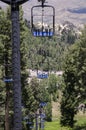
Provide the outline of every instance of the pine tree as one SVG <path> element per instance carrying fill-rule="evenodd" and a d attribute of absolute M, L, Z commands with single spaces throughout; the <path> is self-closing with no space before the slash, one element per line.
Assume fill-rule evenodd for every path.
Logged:
<path fill-rule="evenodd" d="M 4 70 L 4 75 L 0 75 L 2 76 L 1 77 L 5 76 L 6 72 L 8 77 L 13 78 L 11 77 L 12 75 L 11 70 L 12 66 L 11 65 L 12 63 L 11 58 L 12 50 L 11 46 L 12 48 L 11 41 L 11 16 L 10 9 L 7 9 L 7 12 L 3 12 L 5 11 L 0 10 L 0 44 L 1 42 L 0 47 L 0 60 L 1 58 L 0 63 L 1 63 L 0 65 L 0 69 L 1 67 L 0 71 Z M 27 93 L 27 89 L 25 90 L 23 89 L 27 87 L 29 88 L 28 79 L 27 80 L 28 76 L 28 72 L 27 70 L 28 66 L 27 62 L 28 62 L 28 33 L 29 32 L 27 26 L 25 25 L 25 21 L 23 19 L 23 13 L 21 9 L 20 14 L 20 28 L 21 46 L 20 51 L 21 49 L 21 70 L 22 86 L 22 95 L 23 95 L 23 91 L 25 93 L 26 90 L 26 94 Z M 5 106 L 2 110 L 6 111 L 4 112 L 5 115 L 5 119 L 9 118 L 11 115 L 9 113 L 10 110 L 12 114 L 13 113 L 12 110 L 13 112 L 12 96 L 12 84 L 6 84 L 6 91 L 5 88 L 4 88 L 2 92 L 2 88 L 1 90 L 0 88 L 0 94 L 2 98 L 3 100 L 4 98 L 4 106 Z M 2 87 L 4 87 L 4 86 L 2 81 L 0 80 Z M 25 100 L 25 96 L 23 96 L 22 100 L 22 101 Z M 8 130 L 9 129 L 9 125 L 8 127 L 4 127 Z M 8 126 L 9 124 L 8 120 L 6 120 L 6 124 L 8 121 Z M 6 67 L 8 66 L 5 64 L 7 64 L 11 67 Z M 11 99 L 10 96 L 10 91 L 11 93 Z M 6 106 L 5 104 L 5 99 L 6 101 Z M 28 103 L 30 107 L 31 101 L 30 104 Z M 8 94 L 9 92 L 9 96 L 8 98 Z M 7 104 L 8 99 L 9 101 Z M 3 93 L 2 93 L 3 91 L 5 92 Z M 7 110 L 4 109 L 7 108 Z M 10 106 L 9 104 L 10 101 Z M 7 113 L 6 115 L 5 112 Z M 8 89 L 9 87 L 9 91 Z M 6 60 L 8 61 L 5 61 Z M 5 67 L 2 67 L 3 66 Z M 1 73 L 2 74 L 2 71 Z M 3 94 L 5 95 L 2 95 Z M 7 116 L 9 117 L 6 117 Z M 3 120 L 4 122 L 4 119 Z"/>
<path fill-rule="evenodd" d="M 65 86 L 63 90 L 63 92 L 61 104 L 61 124 L 64 125 L 70 125 L 68 126 L 73 127 L 74 123 L 74 117 L 77 112 L 77 109 L 76 109 L 81 101 L 82 103 L 86 102 L 86 82 L 85 78 L 86 72 L 86 43 L 85 45 L 86 40 L 86 36 L 85 31 L 86 33 L 86 28 L 85 28 L 82 35 L 81 39 L 76 43 L 72 46 L 67 55 L 66 58 L 65 62 L 64 75 L 63 74 Z"/>
<path fill-rule="evenodd" d="M 3 71 L 4 69 L 2 76 L 2 78 L 3 80 L 9 78 L 11 74 L 12 77 L 10 66 L 9 68 L 8 66 L 10 65 L 11 61 L 11 47 L 10 49 L 11 45 L 11 34 L 10 27 L 11 23 L 9 19 L 8 20 L 7 15 L 4 11 L 0 10 L 0 34 L 1 44 L 3 45 L 2 47 L 3 51 L 1 52 L 2 56 L 1 64 L 3 65 Z M 5 116 L 4 114 L 5 118 L 5 129 L 8 130 L 9 130 L 9 112 L 10 96 L 10 88 L 11 84 L 7 83 L 6 82 L 4 88 L 7 88 L 5 89 L 7 90 L 3 89 L 4 90 L 4 94 L 3 97 L 4 95 L 4 100 L 5 106 L 3 110 L 6 112 L 4 112 Z"/>

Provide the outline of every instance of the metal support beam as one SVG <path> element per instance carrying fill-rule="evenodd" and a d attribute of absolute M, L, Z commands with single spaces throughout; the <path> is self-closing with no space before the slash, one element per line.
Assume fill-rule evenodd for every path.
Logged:
<path fill-rule="evenodd" d="M 21 85 L 20 70 L 20 34 L 19 19 L 19 5 L 18 5 L 15 3 L 11 5 L 11 11 L 12 27 L 12 63 L 13 79 L 13 92 L 14 108 L 14 126 L 13 130 L 22 130 L 22 120 L 21 105 Z"/>
<path fill-rule="evenodd" d="M 30 0 L 0 0 L 1 1 L 7 4 L 11 5 L 13 1 L 17 3 L 17 5 L 20 5 Z"/>

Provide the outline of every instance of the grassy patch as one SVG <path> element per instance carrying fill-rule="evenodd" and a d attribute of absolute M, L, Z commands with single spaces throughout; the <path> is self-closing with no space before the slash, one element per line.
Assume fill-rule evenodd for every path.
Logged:
<path fill-rule="evenodd" d="M 61 127 L 59 121 L 58 120 L 56 121 L 50 122 L 46 122 L 45 125 L 45 130 L 73 130 L 67 127 Z"/>
<path fill-rule="evenodd" d="M 77 121 L 75 124 L 74 128 L 73 129 L 71 128 L 65 127 L 61 127 L 60 123 L 59 122 L 59 118 L 58 120 L 54 120 L 51 122 L 45 122 L 45 129 L 43 130 L 86 130 L 86 114 L 84 115 L 78 115 L 75 117 L 75 121 L 76 119 Z"/>
<path fill-rule="evenodd" d="M 77 121 L 75 124 L 74 130 L 86 130 L 86 114 L 80 115 L 79 113 L 75 118 Z"/>

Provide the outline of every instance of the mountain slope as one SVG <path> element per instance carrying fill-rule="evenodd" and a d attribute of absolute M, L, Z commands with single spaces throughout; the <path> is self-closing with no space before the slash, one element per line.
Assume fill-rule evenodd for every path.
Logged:
<path fill-rule="evenodd" d="M 70 0 L 72 1 L 66 0 L 61 0 L 63 1 L 59 0 L 46 0 L 48 3 L 45 4 L 53 5 L 55 7 L 56 13 L 56 23 L 60 23 L 65 21 L 69 21 L 73 23 L 74 24 L 78 25 L 79 24 L 85 24 L 86 22 L 86 0 Z M 29 0 L 29 1 L 24 4 L 23 3 L 24 17 L 29 20 L 30 20 L 31 8 L 33 6 L 39 4 L 37 1 L 38 0 Z M 0 6 L 6 7 L 6 5 L 1 2 L 0 1 Z"/>

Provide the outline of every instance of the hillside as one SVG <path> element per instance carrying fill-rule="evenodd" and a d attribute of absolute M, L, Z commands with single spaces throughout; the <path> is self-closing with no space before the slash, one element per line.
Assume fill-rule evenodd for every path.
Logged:
<path fill-rule="evenodd" d="M 63 1 L 59 0 L 47 0 L 48 3 L 46 4 L 53 5 L 55 7 L 56 13 L 56 23 L 61 23 L 65 21 L 69 21 L 76 25 L 83 24 L 85 24 L 86 22 L 86 15 L 85 17 L 86 13 L 86 0 L 70 0 L 72 1 L 66 0 L 61 0 Z M 24 4 L 23 3 L 24 17 L 28 20 L 30 20 L 30 17 L 31 7 L 40 3 L 37 2 L 37 0 L 29 0 L 29 1 Z M 0 1 L 0 6 L 4 7 L 2 8 L 6 7 L 6 4 L 4 4 L 1 2 Z"/>

